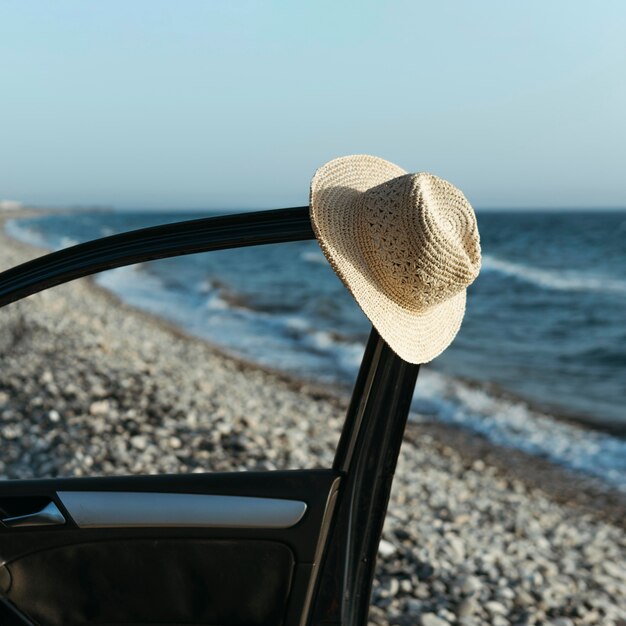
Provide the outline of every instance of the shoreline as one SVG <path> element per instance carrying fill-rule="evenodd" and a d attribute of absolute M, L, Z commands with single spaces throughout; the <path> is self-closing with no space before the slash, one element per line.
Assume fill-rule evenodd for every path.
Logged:
<path fill-rule="evenodd" d="M 452 446 L 468 468 L 487 459 L 490 466 L 505 480 L 519 480 L 532 489 L 538 489 L 555 502 L 569 506 L 598 518 L 626 528 L 626 494 L 595 478 L 559 465 L 551 461 L 514 448 L 499 445 L 488 440 L 485 436 L 456 425 L 431 420 L 413 421 L 410 416 L 404 438 L 417 446 L 422 435 L 428 437 L 433 445 L 444 452 Z M 242 373 L 260 372 L 315 401 L 322 400 L 342 411 L 347 410 L 351 392 L 341 385 L 329 386 L 264 365 L 235 354 L 203 337 L 193 335 L 173 322 L 127 303 L 118 295 L 97 283 L 92 275 L 78 280 L 89 286 L 89 289 L 120 310 L 143 318 L 174 337 L 186 342 L 200 343 L 212 352 L 231 362 Z M 6 233 L 5 224 L 8 220 L 32 217 L 44 214 L 66 213 L 72 210 L 56 209 L 24 209 L 6 214 L 0 213 L 0 238 L 21 249 L 31 258 L 51 251 L 16 239 Z M 609 430 L 594 427 L 564 413 L 549 415 L 556 420 L 571 424 L 583 430 L 604 432 L 617 436 Z M 495 397 L 525 403 L 532 409 L 541 410 L 542 406 L 531 403 L 497 387 Z M 460 377 L 461 381 L 473 388 L 482 389 L 480 383 Z"/>
<path fill-rule="evenodd" d="M 449 374 L 469 388 L 486 392 L 491 396 L 499 400 L 503 400 L 513 404 L 523 404 L 532 412 L 548 416 L 556 421 L 571 425 L 586 431 L 603 433 L 622 440 L 626 440 L 626 425 L 609 422 L 593 421 L 583 414 L 571 411 L 561 406 L 526 398 L 516 394 L 493 382 L 483 382 L 455 374 Z"/>
<path fill-rule="evenodd" d="M 323 388 L 234 357 L 162 319 L 126 304 L 92 280 L 81 279 L 42 292 L 0 310 L 0 441 L 0 479 L 314 468 L 331 466 L 348 399 L 341 391 Z M 369 626 L 459 625 L 534 626 L 622 625 L 626 619 L 626 582 L 625 495 L 527 453 L 497 446 L 467 431 L 440 422 L 409 423 L 400 453 L 378 556 Z M 0 214 L 0 271 L 34 257 L 40 250 L 7 237 L 3 219 L 20 217 Z"/>
<path fill-rule="evenodd" d="M 539 489 L 555 502 L 578 508 L 583 512 L 626 528 L 626 494 L 602 483 L 597 479 L 569 470 L 550 461 L 513 448 L 502 446 L 489 441 L 486 437 L 459 426 L 433 421 L 412 421 L 410 415 L 403 438 L 417 445 L 423 436 L 430 437 L 433 445 L 445 454 L 447 449 L 453 446 L 456 453 L 462 457 L 468 469 L 476 463 L 487 461 L 504 480 L 520 480 L 530 488 Z M 234 354 L 204 338 L 200 338 L 186 331 L 172 322 L 148 311 L 136 308 L 126 303 L 116 294 L 97 284 L 92 277 L 85 277 L 85 281 L 95 290 L 117 307 L 144 317 L 170 334 L 184 341 L 200 342 L 213 352 L 230 361 L 242 372 L 261 372 L 284 385 L 294 392 L 303 394 L 315 401 L 321 400 L 334 406 L 343 413 L 347 410 L 351 393 L 340 386 L 322 386 L 317 383 L 268 366 L 262 365 Z M 595 430 L 583 424 L 581 428 Z"/>
<path fill-rule="evenodd" d="M 574 427 L 579 430 L 605 434 L 626 442 L 626 425 L 611 421 L 591 419 L 587 415 L 557 404 L 522 396 L 492 381 L 484 381 L 467 377 L 462 374 L 449 372 L 431 367 L 430 371 L 447 376 L 461 383 L 469 389 L 486 393 L 495 400 L 501 400 L 514 405 L 523 405 L 531 412 L 548 418 L 557 423 L 562 423 Z M 149 317 L 156 323 L 165 325 L 170 331 L 190 340 L 202 341 L 215 351 L 254 369 L 261 369 L 291 382 L 297 386 L 303 385 L 319 391 L 321 395 L 342 396 L 349 395 L 350 385 L 339 383 L 335 385 L 320 382 L 308 377 L 304 374 L 292 374 L 273 366 L 258 363 L 254 360 L 213 342 L 210 338 L 192 333 L 176 323 L 138 306 L 126 302 L 121 296 L 97 283 L 92 275 L 84 278 L 90 282 L 94 289 L 101 291 L 106 297 L 111 297 L 116 304 Z M 0 228 L 11 241 L 44 254 L 53 250 L 30 242 L 24 242 L 7 233 L 4 227 L 6 221 L 23 219 L 49 214 L 68 214 L 85 211 L 85 209 L 60 209 L 24 209 L 4 215 L 0 214 Z M 233 306 L 254 313 L 259 311 L 227 293 L 219 295 Z M 329 395 L 328 390 L 329 385 L 331 390 Z"/>

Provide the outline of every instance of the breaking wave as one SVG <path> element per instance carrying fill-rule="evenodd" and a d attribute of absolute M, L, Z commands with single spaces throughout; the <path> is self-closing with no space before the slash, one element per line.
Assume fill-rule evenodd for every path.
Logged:
<path fill-rule="evenodd" d="M 530 283 L 543 288 L 566 291 L 592 291 L 622 294 L 626 294 L 626 281 L 612 278 L 572 271 L 562 271 L 542 269 L 508 261 L 491 255 L 484 255 L 482 265 L 483 271 L 491 271 L 514 277 L 525 282 Z"/>

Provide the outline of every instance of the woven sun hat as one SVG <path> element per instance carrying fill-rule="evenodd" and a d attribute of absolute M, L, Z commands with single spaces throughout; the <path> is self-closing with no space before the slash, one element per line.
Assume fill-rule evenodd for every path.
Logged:
<path fill-rule="evenodd" d="M 438 356 L 452 341 L 458 332 L 465 312 L 466 289 L 476 278 L 480 269 L 480 242 L 474 211 L 462 192 L 445 180 L 428 173 L 409 173 L 387 161 L 367 154 L 336 158 L 318 169 L 311 182 L 310 199 L 311 222 L 321 248 L 334 270 L 382 337 L 399 356 L 410 363 L 426 363 Z"/>

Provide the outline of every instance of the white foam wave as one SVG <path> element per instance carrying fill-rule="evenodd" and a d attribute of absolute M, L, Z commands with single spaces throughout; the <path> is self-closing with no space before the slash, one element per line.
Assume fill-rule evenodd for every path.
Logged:
<path fill-rule="evenodd" d="M 47 249 L 51 249 L 51 245 L 42 234 L 31 229 L 24 225 L 21 220 L 13 219 L 6 222 L 5 227 L 5 232 L 11 237 L 17 240 L 35 247 Z"/>
<path fill-rule="evenodd" d="M 301 253 L 300 258 L 305 261 L 310 263 L 323 264 L 327 264 L 326 258 L 322 252 L 318 250 L 307 250 Z"/>
<path fill-rule="evenodd" d="M 60 241 L 59 248 L 62 249 L 68 248 L 78 244 L 79 242 L 71 237 L 63 236 Z"/>
<path fill-rule="evenodd" d="M 331 332 L 318 330 L 310 333 L 306 336 L 305 344 L 315 350 L 324 353 L 334 361 L 335 366 L 351 377 L 357 370 L 361 362 L 364 349 L 364 345 L 359 342 L 352 342 L 337 340 Z"/>
<path fill-rule="evenodd" d="M 547 458 L 553 462 L 598 478 L 621 490 L 626 492 L 626 441 L 608 434 L 579 427 L 533 410 L 521 401 L 513 401 L 492 396 L 484 389 L 471 387 L 463 382 L 434 371 L 424 368 L 419 377 L 414 400 L 415 409 L 429 418 L 462 426 L 480 434 L 496 444 L 516 448 L 531 454 Z"/>
<path fill-rule="evenodd" d="M 215 285 L 211 279 L 205 279 L 201 281 L 196 285 L 196 290 L 200 293 L 204 294 L 211 293 L 215 289 Z"/>
<path fill-rule="evenodd" d="M 306 318 L 299 316 L 290 316 L 285 319 L 285 323 L 287 327 L 295 331 L 303 332 L 308 331 L 311 327 L 309 322 Z"/>
<path fill-rule="evenodd" d="M 28 221 L 23 222 L 16 219 L 8 221 L 5 225 L 5 232 L 14 239 L 33 246 L 49 250 L 58 250 L 70 247 L 78 244 L 79 242 L 72 238 L 65 236 L 58 238 L 47 237 L 44 233 L 29 228 Z"/>
<path fill-rule="evenodd" d="M 154 299 L 150 295 L 160 293 L 162 296 L 163 284 L 157 277 L 142 270 L 141 264 L 135 264 L 137 265 L 125 266 L 106 271 L 101 273 L 96 276 L 96 281 L 99 285 L 126 297 L 132 297 L 136 299 L 142 296 L 148 301 Z"/>
<path fill-rule="evenodd" d="M 626 281 L 603 276 L 565 270 L 561 271 L 543 269 L 509 261 L 490 255 L 483 255 L 482 269 L 488 271 L 494 271 L 549 289 L 569 291 L 593 291 L 626 294 Z"/>
<path fill-rule="evenodd" d="M 205 308 L 210 311 L 225 311 L 231 308 L 229 304 L 222 298 L 220 296 L 218 292 L 214 290 L 208 297 L 205 302 Z"/>

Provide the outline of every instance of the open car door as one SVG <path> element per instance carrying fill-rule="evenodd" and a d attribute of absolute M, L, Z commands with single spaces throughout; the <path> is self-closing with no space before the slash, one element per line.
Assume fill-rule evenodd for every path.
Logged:
<path fill-rule="evenodd" d="M 257 472 L 0 481 L 0 626 L 73 626 L 87 624 L 137 626 L 175 625 L 240 626 L 365 626 L 376 557 L 395 467 L 419 367 L 405 362 L 372 329 L 331 469 Z M 111 236 L 49 254 L 0 274 L 0 307 L 68 280 L 108 269 L 161 258 L 213 250 L 314 238 L 306 207 L 180 222 Z"/>

